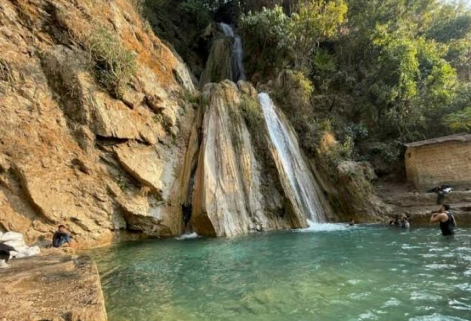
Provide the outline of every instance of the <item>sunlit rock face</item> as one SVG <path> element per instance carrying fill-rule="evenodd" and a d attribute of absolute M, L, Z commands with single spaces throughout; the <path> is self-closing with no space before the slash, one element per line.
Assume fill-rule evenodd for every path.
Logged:
<path fill-rule="evenodd" d="M 201 122 L 197 127 L 200 132 L 199 153 L 192 156 L 198 160 L 186 161 L 196 165 L 195 182 L 191 193 L 193 209 L 191 223 L 194 230 L 199 234 L 219 236 L 230 236 L 245 233 L 254 229 L 268 229 L 308 227 L 309 220 L 314 221 L 324 220 L 328 204 L 319 200 L 322 195 L 303 159 L 292 130 L 286 133 L 292 149 L 287 153 L 294 152 L 287 156 L 280 152 L 280 147 L 268 130 L 267 122 L 257 98 L 257 93 L 250 84 L 241 81 L 236 85 L 228 80 L 218 84 L 206 84 L 203 94 L 203 104 L 199 118 Z M 294 166 L 305 164 L 300 169 L 304 171 L 302 181 L 291 182 L 292 178 L 284 164 L 284 157 L 291 157 Z M 256 122 L 247 121 L 248 117 L 259 119 L 258 128 L 247 128 Z M 317 204 L 306 204 L 304 197 L 316 197 Z M 248 100 L 253 102 L 249 116 L 244 106 Z M 300 187 L 303 194 L 307 191 L 316 195 L 298 197 Z M 298 184 L 303 182 L 310 185 L 308 191 Z M 287 121 L 283 117 L 275 116 L 280 124 Z M 265 158 L 257 156 L 264 152 L 268 154 Z M 258 138 L 258 145 L 253 142 Z"/>
<path fill-rule="evenodd" d="M 0 92 L 0 231 L 11 230 L 23 233 L 28 244 L 50 239 L 58 224 L 65 224 L 81 248 L 111 242 L 119 230 L 129 229 L 156 236 L 178 235 L 181 229 L 180 174 L 194 115 L 194 108 L 182 97 L 195 94 L 195 90 L 190 74 L 180 59 L 147 28 L 130 2 L 122 0 L 104 1 L 23 1 L 15 4 L 10 1 L 0 0 Z M 99 28 L 109 30 L 121 45 L 135 57 L 135 72 L 118 99 L 99 83 L 86 44 Z"/>
<path fill-rule="evenodd" d="M 261 224 L 266 227 L 270 227 L 270 222 L 262 210 L 260 187 L 260 180 L 259 165 L 256 161 L 248 130 L 245 124 L 240 111 L 240 92 L 235 84 L 229 81 L 218 84 L 210 84 L 205 87 L 203 98 L 208 103 L 203 107 L 202 130 L 202 140 L 198 157 L 198 162 L 193 200 L 193 211 L 192 224 L 196 232 L 209 235 L 235 235 L 244 233 L 257 224 Z"/>

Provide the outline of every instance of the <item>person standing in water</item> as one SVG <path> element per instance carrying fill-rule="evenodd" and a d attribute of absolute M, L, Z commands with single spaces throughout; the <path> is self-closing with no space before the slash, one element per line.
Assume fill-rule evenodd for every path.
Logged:
<path fill-rule="evenodd" d="M 456 226 L 457 226 L 456 221 L 453 215 L 449 212 L 450 208 L 450 206 L 446 204 L 443 204 L 438 213 L 434 213 L 431 218 L 430 221 L 432 223 L 439 223 L 441 231 L 444 236 L 454 235 L 454 231 Z"/>

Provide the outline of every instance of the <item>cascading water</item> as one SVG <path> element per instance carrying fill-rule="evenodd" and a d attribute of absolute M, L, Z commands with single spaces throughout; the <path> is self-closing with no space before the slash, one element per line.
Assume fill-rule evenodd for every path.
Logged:
<path fill-rule="evenodd" d="M 236 82 L 240 80 L 246 80 L 245 72 L 243 64 L 243 50 L 241 38 L 235 34 L 231 26 L 224 23 L 220 23 L 220 26 L 225 36 L 233 38 L 234 40 L 232 51 L 232 55 L 231 59 L 232 61 L 231 76 L 232 80 Z"/>
<path fill-rule="evenodd" d="M 282 169 L 288 179 L 289 183 L 299 207 L 304 210 L 309 219 L 309 223 L 325 222 L 325 216 L 324 211 L 317 193 L 318 188 L 315 184 L 314 178 L 309 169 L 301 154 L 296 138 L 292 136 L 278 115 L 273 102 L 267 93 L 261 93 L 258 95 L 262 108 L 264 117 L 267 125 L 270 138 L 273 143 L 282 165 Z"/>

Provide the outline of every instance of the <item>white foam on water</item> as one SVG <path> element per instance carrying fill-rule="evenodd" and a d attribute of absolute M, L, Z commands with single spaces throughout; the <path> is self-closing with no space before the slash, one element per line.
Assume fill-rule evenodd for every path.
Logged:
<path fill-rule="evenodd" d="M 302 232 L 308 232 L 329 231 L 333 231 L 346 230 L 354 227 L 349 226 L 348 227 L 346 223 L 315 223 L 309 220 L 308 221 L 309 227 L 297 230 L 297 231 Z"/>
<path fill-rule="evenodd" d="M 438 270 L 445 269 L 451 269 L 456 268 L 456 265 L 452 264 L 439 264 L 436 263 L 432 264 L 428 264 L 423 266 L 427 269 L 434 269 Z"/>
<path fill-rule="evenodd" d="M 399 300 L 395 298 L 392 298 L 390 299 L 386 302 L 385 303 L 382 307 L 384 308 L 387 307 L 395 307 L 400 305 L 401 304 L 401 300 L 400 302 Z"/>
<path fill-rule="evenodd" d="M 178 240 L 183 240 L 199 238 L 200 236 L 195 232 L 192 233 L 184 234 L 176 238 Z"/>
<path fill-rule="evenodd" d="M 455 321 L 466 321 L 466 319 L 464 319 L 457 317 L 448 316 L 436 313 L 435 313 L 431 315 L 427 315 L 413 318 L 409 318 L 409 321 Z"/>
<path fill-rule="evenodd" d="M 442 296 L 439 295 L 426 292 L 413 291 L 411 294 L 410 300 L 416 301 L 419 300 L 432 301 L 436 302 L 442 299 Z"/>

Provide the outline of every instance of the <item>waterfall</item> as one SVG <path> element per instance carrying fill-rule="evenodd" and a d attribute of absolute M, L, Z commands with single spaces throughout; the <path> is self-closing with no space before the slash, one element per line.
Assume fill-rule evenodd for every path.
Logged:
<path fill-rule="evenodd" d="M 299 148 L 296 138 L 289 130 L 281 120 L 269 95 L 261 92 L 258 96 L 261 104 L 263 113 L 268 129 L 269 136 L 276 150 L 277 155 L 280 161 L 282 169 L 288 180 L 298 206 L 304 211 L 310 223 L 315 222 L 321 222 L 325 221 L 324 211 L 317 192 L 319 189 L 310 170 L 303 157 Z"/>
<path fill-rule="evenodd" d="M 237 35 L 235 33 L 231 26 L 225 23 L 220 23 L 220 26 L 225 36 L 233 38 L 233 45 L 231 57 L 232 63 L 232 73 L 231 77 L 234 82 L 241 80 L 246 80 L 245 70 L 243 64 L 243 50 L 241 38 Z"/>

